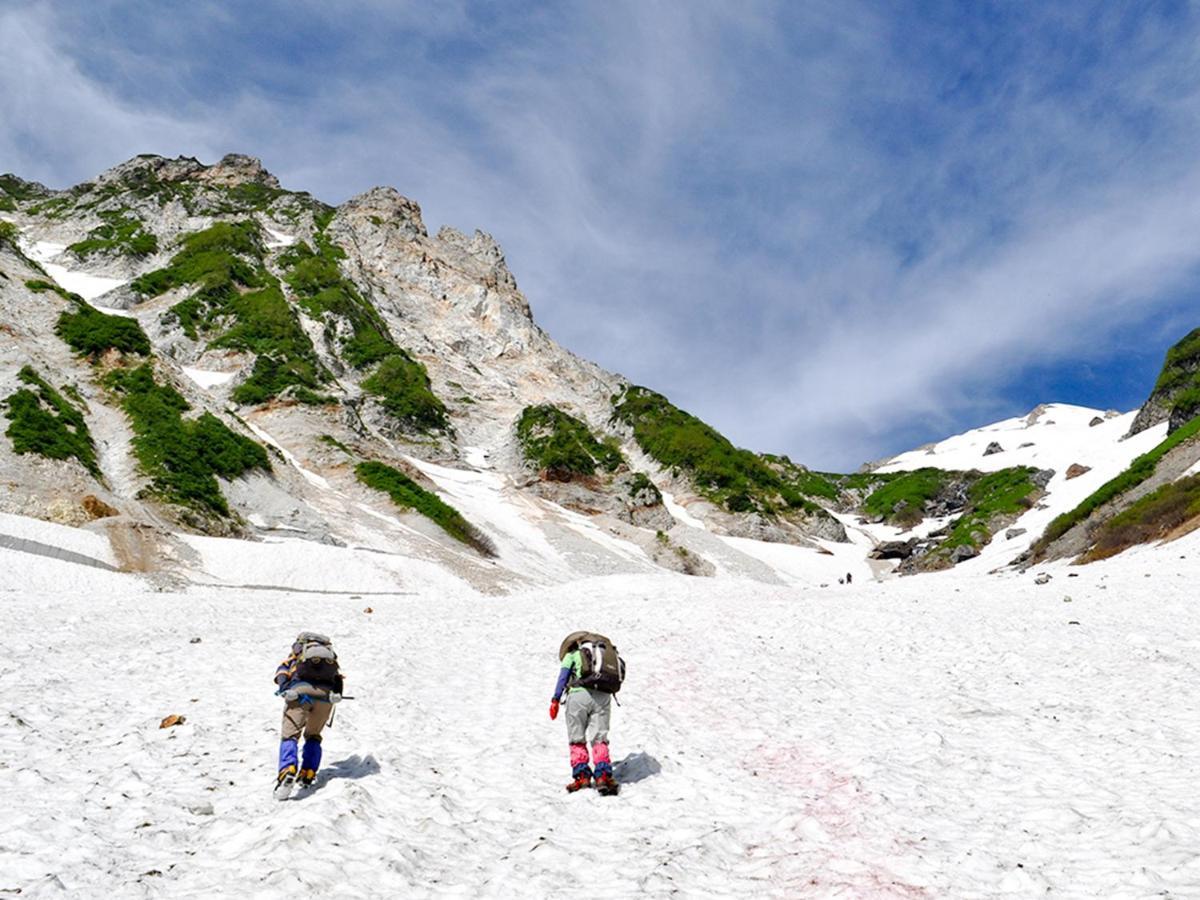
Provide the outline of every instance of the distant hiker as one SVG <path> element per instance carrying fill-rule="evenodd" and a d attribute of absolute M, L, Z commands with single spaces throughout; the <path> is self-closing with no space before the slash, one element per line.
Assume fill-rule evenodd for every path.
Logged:
<path fill-rule="evenodd" d="M 848 585 L 852 583 L 852 573 L 848 572 L 845 577 L 845 583 Z"/>
<path fill-rule="evenodd" d="M 566 690 L 566 720 L 573 780 L 566 788 L 569 793 L 592 786 L 593 770 L 589 765 L 588 738 L 591 734 L 591 760 L 594 764 L 595 787 L 601 794 L 616 794 L 619 787 L 614 779 L 608 741 L 612 697 L 619 691 L 625 675 L 625 665 L 612 641 L 602 635 L 582 631 L 569 634 L 559 649 L 560 670 L 550 707 L 550 719 L 557 719 L 561 699 Z"/>
<path fill-rule="evenodd" d="M 278 667 L 274 678 L 278 694 L 285 699 L 275 797 L 281 800 L 287 799 L 296 781 L 303 787 L 312 787 L 322 756 L 322 730 L 330 719 L 334 704 L 340 702 L 345 684 L 329 637 L 305 630 L 297 636 L 289 655 Z M 298 739 L 302 733 L 305 739 L 302 759 L 298 760 Z"/>

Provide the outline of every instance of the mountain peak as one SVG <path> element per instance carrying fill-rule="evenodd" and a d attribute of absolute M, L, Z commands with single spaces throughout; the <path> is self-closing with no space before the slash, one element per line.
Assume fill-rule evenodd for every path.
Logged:
<path fill-rule="evenodd" d="M 104 172 L 97 180 L 98 184 L 139 182 L 148 178 L 168 182 L 197 181 L 219 186 L 232 187 L 248 183 L 260 184 L 273 189 L 281 188 L 278 179 L 265 168 L 259 159 L 248 155 L 231 153 L 226 155 L 218 162 L 212 165 L 205 165 L 195 158 L 182 156 L 172 159 L 152 154 L 139 155 Z"/>
<path fill-rule="evenodd" d="M 348 220 L 360 223 L 364 221 L 379 225 L 385 224 L 396 227 L 408 237 L 428 237 L 419 204 L 399 193 L 394 187 L 379 186 L 371 189 L 348 200 L 339 208 L 339 214 Z"/>

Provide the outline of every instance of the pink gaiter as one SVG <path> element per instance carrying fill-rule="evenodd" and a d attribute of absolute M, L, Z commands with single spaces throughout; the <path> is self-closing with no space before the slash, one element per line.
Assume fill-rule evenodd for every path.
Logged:
<path fill-rule="evenodd" d="M 581 743 L 573 743 L 569 745 L 570 747 L 570 762 L 573 767 L 581 764 L 586 765 L 588 762 L 588 753 L 586 745 Z"/>
<path fill-rule="evenodd" d="M 609 747 L 607 743 L 596 743 L 592 745 L 592 759 L 595 764 L 607 763 L 611 763 L 609 752 Z M 585 755 L 584 761 L 587 761 Z"/>

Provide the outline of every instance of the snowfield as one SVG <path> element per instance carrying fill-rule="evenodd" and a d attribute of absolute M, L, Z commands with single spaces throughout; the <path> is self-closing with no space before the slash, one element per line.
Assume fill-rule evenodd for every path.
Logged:
<path fill-rule="evenodd" d="M 964 570 L 823 588 L 645 574 L 579 580 L 498 597 L 478 595 L 432 565 L 390 560 L 364 575 L 365 553 L 320 546 L 305 568 L 293 545 L 192 539 L 214 582 L 162 593 L 136 577 L 0 546 L 6 638 L 0 680 L 6 708 L 0 728 L 0 893 L 23 897 L 571 897 L 679 896 L 694 897 L 1200 897 L 1200 679 L 1199 534 L 1086 567 L 1052 566 L 1050 584 L 1034 585 L 1036 571 L 996 576 Z M 622 796 L 568 795 L 565 727 L 546 715 L 561 637 L 576 628 L 600 629 L 616 639 L 630 667 L 611 735 Z M 272 693 L 273 668 L 302 627 L 331 633 L 348 677 L 348 694 L 325 741 L 325 765 L 315 794 L 281 804 L 271 799 L 281 703 Z M 82 532 L 7 516 L 6 532 L 27 521 L 30 540 L 96 555 Z M 249 590 L 235 584 L 300 581 L 308 590 Z M 158 728 L 169 713 L 187 716 L 181 727 Z"/>

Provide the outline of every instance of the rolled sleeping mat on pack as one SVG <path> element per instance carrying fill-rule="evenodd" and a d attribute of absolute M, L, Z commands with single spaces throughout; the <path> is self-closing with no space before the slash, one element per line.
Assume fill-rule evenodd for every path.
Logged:
<path fill-rule="evenodd" d="M 322 700 L 327 699 L 329 692 L 326 688 L 317 687 L 307 682 L 298 682 L 290 687 L 287 691 L 293 691 L 300 696 L 308 696 L 314 699 Z"/>

